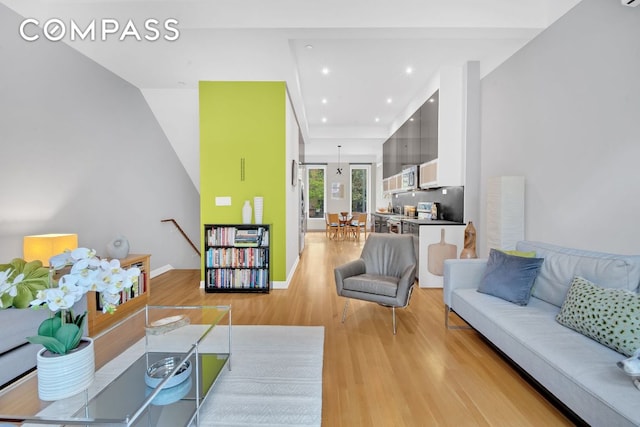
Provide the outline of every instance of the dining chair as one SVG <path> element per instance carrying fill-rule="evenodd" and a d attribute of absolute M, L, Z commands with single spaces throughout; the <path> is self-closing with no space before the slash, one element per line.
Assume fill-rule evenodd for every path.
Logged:
<path fill-rule="evenodd" d="M 373 302 L 392 308 L 392 314 L 393 334 L 396 335 L 396 307 L 407 307 L 416 278 L 416 270 L 417 262 L 415 254 L 413 239 L 410 235 L 399 235 L 383 233 L 372 233 L 365 243 L 360 258 L 334 268 L 335 281 L 338 295 L 346 298 L 342 319 L 344 323 L 350 298 Z"/>
<path fill-rule="evenodd" d="M 339 217 L 337 213 L 325 213 L 326 225 L 326 229 L 325 233 L 327 237 L 332 238 L 337 238 L 340 233 L 340 222 Z"/>
<path fill-rule="evenodd" d="M 349 235 L 353 235 L 356 240 L 359 240 L 361 231 L 363 231 L 365 239 L 367 238 L 367 213 L 353 213 L 352 219 L 349 225 Z"/>

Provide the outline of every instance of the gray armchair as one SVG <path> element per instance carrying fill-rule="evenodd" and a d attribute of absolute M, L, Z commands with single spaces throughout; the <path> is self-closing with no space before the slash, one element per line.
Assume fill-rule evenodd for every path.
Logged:
<path fill-rule="evenodd" d="M 415 279 L 416 265 L 417 264 L 412 236 L 380 233 L 371 233 L 365 243 L 360 258 L 338 267 L 334 270 L 337 292 L 340 296 L 378 303 L 392 308 L 393 333 L 396 334 L 396 322 L 395 307 L 404 307 L 408 305 Z M 345 320 L 349 299 L 347 299 L 343 310 L 342 323 Z"/>

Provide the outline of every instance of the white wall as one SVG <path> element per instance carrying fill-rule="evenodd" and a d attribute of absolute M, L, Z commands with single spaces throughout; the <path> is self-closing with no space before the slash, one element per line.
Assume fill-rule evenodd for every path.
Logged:
<path fill-rule="evenodd" d="M 120 233 L 129 239 L 132 253 L 150 253 L 152 270 L 169 265 L 179 268 L 199 268 L 199 257 L 172 225 L 160 221 L 165 218 L 175 218 L 198 247 L 200 240 L 199 217 L 199 195 L 139 90 L 63 43 L 49 42 L 42 37 L 36 43 L 21 40 L 16 30 L 23 19 L 4 6 L 0 5 L 0 131 L 2 151 L 0 170 L 0 241 L 0 261 L 5 262 L 22 255 L 22 237 L 31 234 L 77 232 L 80 245 L 93 248 L 104 255 L 106 244 Z"/>
<path fill-rule="evenodd" d="M 640 155 L 640 9 L 621 6 L 619 1 L 585 0 L 482 80 L 481 178 L 480 213 L 485 213 L 487 177 L 502 175 L 524 175 L 526 180 L 525 238 L 581 248 L 621 253 L 640 254 L 640 228 L 637 224 L 640 207 L 640 174 L 638 166 Z M 480 248 L 484 248 L 486 218 L 482 218 L 478 234 Z"/>
<path fill-rule="evenodd" d="M 299 257 L 299 226 L 300 220 L 299 197 L 299 191 L 298 182 L 294 187 L 292 184 L 292 175 L 291 164 L 294 158 L 297 162 L 299 149 L 299 128 L 288 96 L 286 102 L 286 150 L 287 156 L 286 163 L 287 167 L 286 180 L 284 184 L 286 188 L 286 257 L 287 287 L 289 281 L 295 270 Z M 286 284 L 280 284 L 274 283 L 274 288 L 281 287 Z M 295 173 L 297 179 L 297 171 Z"/>

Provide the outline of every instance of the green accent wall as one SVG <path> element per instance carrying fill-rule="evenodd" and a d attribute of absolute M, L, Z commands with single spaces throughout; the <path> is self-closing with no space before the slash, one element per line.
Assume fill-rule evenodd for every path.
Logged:
<path fill-rule="evenodd" d="M 200 157 L 201 235 L 205 224 L 216 223 L 229 224 L 242 223 L 242 208 L 245 200 L 250 200 L 253 207 L 253 196 L 264 196 L 263 223 L 271 225 L 271 281 L 286 280 L 286 122 L 286 82 L 242 82 L 200 81 L 199 86 L 200 122 Z M 216 197 L 231 197 L 231 206 L 216 206 Z M 244 158 L 244 181 L 241 176 L 241 164 Z M 204 255 L 201 272 L 204 279 Z M 205 238 L 202 242 L 203 250 Z"/>

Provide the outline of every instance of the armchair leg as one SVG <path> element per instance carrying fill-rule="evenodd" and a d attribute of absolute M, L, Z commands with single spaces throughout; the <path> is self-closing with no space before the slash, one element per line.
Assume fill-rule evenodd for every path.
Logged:
<path fill-rule="evenodd" d="M 396 326 L 396 317 L 395 306 L 392 306 L 392 319 L 393 329 L 393 333 L 395 336 L 397 331 Z"/>
<path fill-rule="evenodd" d="M 342 322 L 343 324 L 346 318 L 347 308 L 348 310 L 349 299 L 346 299 L 346 301 L 343 310 L 342 318 Z"/>

